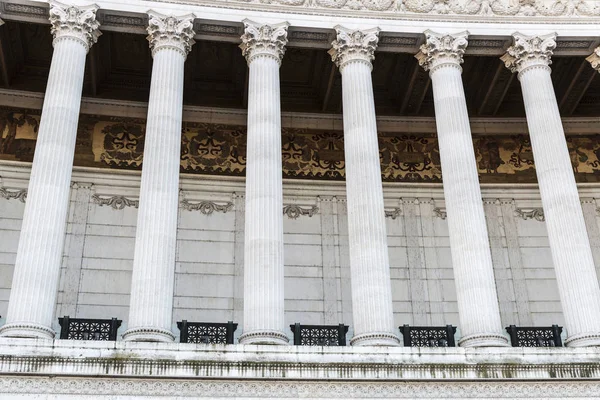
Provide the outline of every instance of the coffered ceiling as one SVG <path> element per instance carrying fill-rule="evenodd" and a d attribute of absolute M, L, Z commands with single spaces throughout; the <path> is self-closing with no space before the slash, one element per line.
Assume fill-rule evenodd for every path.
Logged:
<path fill-rule="evenodd" d="M 143 34 L 112 31 L 104 31 L 97 44 L 92 47 L 87 62 L 83 96 L 138 101 L 147 101 L 149 94 L 152 60 L 146 39 Z M 326 46 L 302 48 L 302 40 L 314 39 L 316 34 L 290 32 L 291 40 L 280 70 L 282 111 L 338 113 L 342 112 L 341 97 L 341 76 L 329 58 Z M 247 67 L 236 42 L 199 39 L 189 55 L 185 68 L 185 84 L 184 103 L 188 105 L 240 108 L 247 108 Z M 390 44 L 407 43 L 405 38 L 385 37 L 375 57 L 373 79 L 377 114 L 381 115 L 404 116 L 434 116 L 432 89 L 428 74 L 419 67 L 412 53 L 389 51 Z M 7 21 L 0 29 L 0 85 L 5 88 L 43 92 L 46 84 L 52 53 L 51 37 L 48 25 L 11 21 Z M 494 55 L 466 55 L 463 67 L 463 79 L 470 116 L 475 117 L 516 117 L 525 116 L 518 79 L 505 68 L 494 51 Z M 554 56 L 552 77 L 562 116 L 600 116 L 600 77 L 585 60 L 585 55 Z M 410 49 L 419 44 L 415 37 L 409 45 Z M 331 38 L 326 34 L 320 33 L 324 42 Z"/>

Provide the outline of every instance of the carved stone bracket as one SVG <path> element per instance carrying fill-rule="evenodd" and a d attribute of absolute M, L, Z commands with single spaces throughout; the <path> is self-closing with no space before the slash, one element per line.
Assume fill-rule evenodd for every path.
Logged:
<path fill-rule="evenodd" d="M 193 39 L 195 33 L 193 29 L 193 23 L 195 16 L 191 14 L 179 17 L 163 15 L 154 11 L 148 11 L 149 18 L 147 30 L 148 34 L 147 39 L 149 42 L 153 57 L 160 49 L 172 48 L 180 52 L 185 58 L 191 49 L 192 45 L 196 42 Z"/>
<path fill-rule="evenodd" d="M 246 58 L 248 65 L 258 56 L 268 56 L 276 59 L 280 65 L 286 49 L 288 29 L 289 23 L 285 22 L 271 25 L 257 23 L 246 19 L 243 21 L 244 25 L 244 33 L 241 37 L 242 42 L 239 47 L 242 51 L 242 55 Z"/>
<path fill-rule="evenodd" d="M 49 18 L 51 25 L 51 31 L 54 38 L 53 44 L 56 44 L 59 40 L 68 39 L 74 39 L 83 43 L 87 51 L 97 40 L 101 33 L 98 29 L 100 25 L 96 18 L 96 13 L 98 6 L 94 5 L 77 7 L 75 6 L 68 6 L 53 0 L 50 4 Z"/>
<path fill-rule="evenodd" d="M 311 217 L 316 214 L 317 214 L 319 210 L 317 206 L 313 206 L 310 208 L 304 208 L 300 206 L 296 205 L 286 205 L 283 209 L 283 214 L 287 216 L 288 218 L 292 219 L 296 219 L 301 216 L 306 216 Z"/>
<path fill-rule="evenodd" d="M 128 198 L 124 196 L 120 196 L 102 197 L 96 194 L 92 195 L 92 201 L 96 204 L 102 206 L 109 206 L 116 210 L 121 210 L 127 207 L 133 207 L 138 208 L 139 204 L 139 200 L 133 200 Z"/>
<path fill-rule="evenodd" d="M 596 71 L 600 72 L 600 47 L 596 47 L 598 48 L 595 48 L 593 53 L 589 56 L 586 59 Z"/>
<path fill-rule="evenodd" d="M 415 56 L 420 64 L 426 71 L 435 69 L 437 66 L 445 64 L 453 64 L 457 66 L 463 63 L 463 56 L 468 44 L 468 37 L 469 33 L 467 31 L 451 35 L 444 35 L 429 30 L 425 31 L 426 43 L 421 46 L 419 52 Z"/>
<path fill-rule="evenodd" d="M 393 220 L 397 219 L 398 217 L 402 215 L 402 210 L 399 208 L 393 208 L 395 209 L 385 210 L 384 210 L 386 219 L 387 218 L 391 218 Z"/>
<path fill-rule="evenodd" d="M 378 45 L 380 28 L 375 28 L 364 30 L 351 30 L 338 25 L 335 27 L 337 38 L 331 43 L 332 47 L 329 51 L 332 60 L 341 70 L 345 64 L 351 61 L 361 61 L 367 63 L 372 69 L 372 62 L 374 59 L 374 53 Z"/>
<path fill-rule="evenodd" d="M 446 220 L 447 218 L 447 213 L 445 208 L 441 208 L 437 207 L 433 209 L 433 212 L 435 216 L 443 220 Z"/>
<path fill-rule="evenodd" d="M 542 208 L 534 208 L 532 209 L 516 209 L 515 212 L 515 216 L 517 216 L 523 219 L 524 220 L 534 219 L 541 222 L 545 221 L 545 219 L 544 212 Z"/>
<path fill-rule="evenodd" d="M 26 202 L 27 194 L 27 189 L 18 190 L 14 191 L 9 190 L 4 187 L 0 187 L 0 197 L 3 198 L 8 199 L 6 200 L 14 199 L 18 200 L 24 203 Z"/>
<path fill-rule="evenodd" d="M 215 212 L 221 212 L 225 213 L 233 209 L 233 203 L 227 202 L 223 204 L 219 204 L 211 201 L 201 201 L 197 203 L 192 203 L 185 199 L 180 201 L 180 207 L 188 211 L 200 211 L 202 214 L 209 215 L 213 214 Z"/>
<path fill-rule="evenodd" d="M 551 63 L 551 57 L 556 46 L 556 33 L 539 36 L 529 36 L 519 33 L 513 34 L 514 43 L 501 58 L 507 68 L 512 72 L 516 72 L 520 73 L 530 67 L 548 67 Z"/>

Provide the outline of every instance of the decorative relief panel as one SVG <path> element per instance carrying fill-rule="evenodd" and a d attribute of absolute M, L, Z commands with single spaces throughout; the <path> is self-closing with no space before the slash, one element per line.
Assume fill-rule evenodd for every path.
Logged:
<path fill-rule="evenodd" d="M 113 117 L 100 117 L 81 115 L 75 157 L 75 165 L 84 166 L 129 169 L 141 169 L 143 158 L 145 120 Z M 184 122 L 182 131 L 181 172 L 215 175 L 244 176 L 246 163 L 246 130 L 245 126 Z M 282 156 L 283 178 L 341 180 L 345 178 L 344 144 L 342 131 L 283 128 L 282 133 Z M 379 140 L 382 180 L 388 182 L 441 182 L 442 175 L 436 135 L 396 132 L 380 132 Z M 528 135 L 501 135 L 497 136 L 474 137 L 474 149 L 481 183 L 536 183 L 533 153 Z M 35 111 L 0 108 L 0 159 L 19 161 L 32 161 L 39 122 L 39 111 Z M 567 141 L 576 178 L 578 182 L 600 182 L 600 135 L 569 135 Z"/>

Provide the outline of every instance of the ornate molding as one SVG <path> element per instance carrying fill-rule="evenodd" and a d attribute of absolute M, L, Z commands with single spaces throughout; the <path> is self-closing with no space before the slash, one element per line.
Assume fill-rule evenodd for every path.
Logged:
<path fill-rule="evenodd" d="M 598 48 L 595 48 L 593 53 L 589 56 L 586 59 L 596 71 L 600 72 L 600 47 L 596 47 Z"/>
<path fill-rule="evenodd" d="M 51 25 L 51 32 L 54 38 L 53 44 L 55 45 L 59 40 L 68 39 L 74 39 L 80 41 L 86 48 L 86 52 L 96 42 L 101 33 L 99 30 L 100 24 L 96 18 L 96 13 L 98 6 L 94 5 L 77 7 L 65 5 L 53 0 L 50 4 L 49 18 Z"/>
<path fill-rule="evenodd" d="M 428 30 L 424 32 L 426 39 L 426 43 L 420 46 L 419 52 L 415 56 L 419 63 L 419 65 L 423 67 L 425 71 L 431 71 L 440 65 L 449 64 L 457 66 L 463 63 L 463 56 L 468 44 L 468 37 L 469 33 L 466 31 L 452 35 L 448 34 L 444 35 Z"/>
<path fill-rule="evenodd" d="M 351 30 L 338 25 L 335 27 L 336 33 L 336 39 L 331 43 L 332 47 L 328 52 L 332 60 L 341 70 L 345 64 L 351 61 L 360 61 L 368 64 L 372 69 L 372 62 L 374 59 L 374 53 L 378 45 L 380 28 L 375 28 L 364 30 Z"/>
<path fill-rule="evenodd" d="M 390 218 L 393 220 L 397 219 L 398 217 L 402 215 L 402 210 L 399 208 L 393 208 L 395 209 L 385 210 L 384 209 L 385 216 L 386 218 Z"/>
<path fill-rule="evenodd" d="M 285 22 L 270 25 L 264 24 L 260 24 L 246 19 L 243 20 L 244 26 L 244 33 L 241 37 L 242 42 L 239 47 L 242 51 L 242 55 L 246 58 L 248 65 L 258 56 L 266 56 L 274 58 L 280 65 L 286 50 L 286 48 L 289 22 Z"/>
<path fill-rule="evenodd" d="M 139 200 L 133 200 L 123 196 L 102 197 L 96 194 L 92 195 L 92 201 L 96 204 L 102 206 L 109 206 L 116 210 L 121 210 L 127 207 L 131 207 L 138 208 L 139 204 Z"/>
<path fill-rule="evenodd" d="M 234 205 L 230 201 L 223 204 L 219 204 L 211 201 L 201 201 L 197 203 L 192 203 L 185 199 L 180 201 L 180 207 L 188 211 L 200 211 L 202 214 L 209 215 L 213 214 L 215 212 L 221 212 L 225 213 L 232 210 Z"/>
<path fill-rule="evenodd" d="M 301 216 L 306 216 L 311 217 L 318 213 L 319 208 L 317 206 L 313 206 L 310 208 L 304 208 L 300 206 L 296 205 L 287 205 L 283 207 L 283 214 L 287 216 L 288 218 L 292 219 L 296 219 Z"/>
<path fill-rule="evenodd" d="M 556 33 L 552 33 L 540 36 L 528 36 L 517 32 L 513 34 L 514 44 L 508 48 L 506 53 L 500 58 L 511 72 L 516 72 L 521 73 L 527 68 L 535 66 L 547 67 L 552 64 L 551 57 L 556 46 Z"/>
<path fill-rule="evenodd" d="M 447 218 L 447 212 L 445 208 L 441 208 L 437 207 L 433 209 L 434 216 L 435 216 L 443 220 L 446 220 Z"/>
<path fill-rule="evenodd" d="M 27 194 L 27 189 L 18 190 L 14 191 L 11 191 L 4 187 L 0 187 L 0 197 L 9 200 L 13 199 L 18 200 L 24 203 L 26 202 Z"/>
<path fill-rule="evenodd" d="M 519 217 L 525 220 L 533 219 L 541 222 L 545 221 L 544 210 L 541 208 L 523 209 L 517 208 L 519 209 L 515 209 L 515 216 Z"/>
<path fill-rule="evenodd" d="M 191 14 L 178 17 L 164 15 L 151 10 L 148 13 L 149 18 L 147 30 L 148 34 L 147 39 L 149 42 L 153 57 L 158 50 L 170 48 L 178 51 L 186 58 L 191 48 L 195 42 L 193 38 L 195 34 L 193 27 L 195 15 Z"/>

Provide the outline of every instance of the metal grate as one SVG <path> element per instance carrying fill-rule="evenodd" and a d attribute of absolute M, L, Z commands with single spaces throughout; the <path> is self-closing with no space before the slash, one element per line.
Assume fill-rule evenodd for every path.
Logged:
<path fill-rule="evenodd" d="M 209 344 L 233 344 L 234 340 L 234 333 L 237 328 L 238 324 L 234 323 L 230 321 L 226 323 L 213 323 L 189 322 L 186 320 L 177 323 L 177 325 L 180 330 L 180 343 L 186 343 Z"/>
<path fill-rule="evenodd" d="M 399 328 L 403 336 L 405 347 L 455 347 L 455 343 L 454 336 L 456 332 L 456 327 L 449 325 L 437 327 L 410 326 L 406 324 Z"/>
<path fill-rule="evenodd" d="M 343 324 L 335 325 L 302 325 L 299 323 L 297 323 L 289 326 L 294 334 L 294 345 L 307 346 L 346 346 L 346 335 L 348 330 L 348 326 Z"/>
<path fill-rule="evenodd" d="M 73 340 L 84 340 L 107 341 L 116 341 L 118 328 L 121 326 L 122 321 L 115 318 L 109 319 L 95 319 L 71 318 L 68 316 L 64 316 L 63 318 L 59 318 L 59 323 L 61 327 L 60 339 Z"/>
<path fill-rule="evenodd" d="M 557 325 L 553 325 L 550 327 L 518 327 L 514 325 L 510 325 L 506 329 L 510 336 L 511 340 L 511 345 L 514 347 L 562 347 L 562 343 L 561 338 L 562 328 Z"/>

